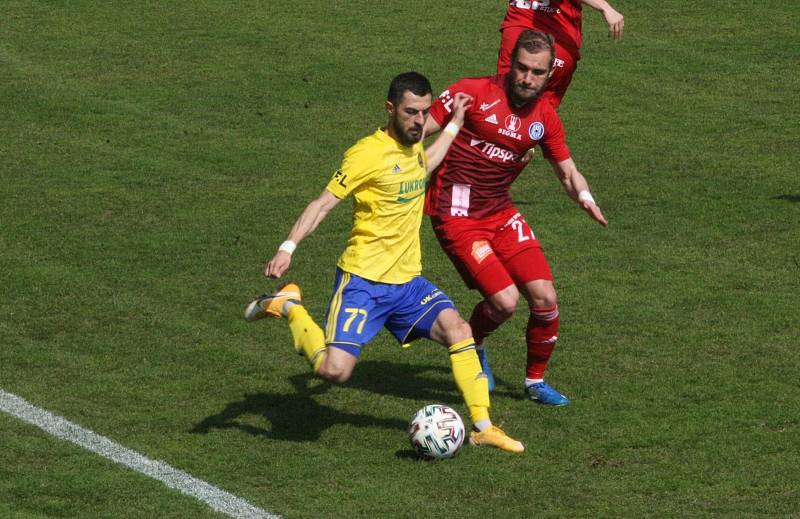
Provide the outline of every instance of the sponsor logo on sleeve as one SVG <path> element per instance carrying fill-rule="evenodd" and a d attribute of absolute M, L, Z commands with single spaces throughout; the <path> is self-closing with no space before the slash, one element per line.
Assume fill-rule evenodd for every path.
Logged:
<path fill-rule="evenodd" d="M 531 139 L 535 141 L 541 140 L 544 135 L 544 126 L 541 122 L 537 121 L 530 125 L 528 129 L 528 133 Z"/>
<path fill-rule="evenodd" d="M 341 170 L 337 170 L 335 173 L 334 178 L 339 185 L 344 188 L 348 187 L 347 186 L 346 182 L 347 175 L 343 174 Z"/>
<path fill-rule="evenodd" d="M 440 94 L 439 98 L 441 101 L 443 106 L 448 113 L 452 112 L 452 105 L 454 101 L 450 92 L 449 89 L 444 91 Z"/>

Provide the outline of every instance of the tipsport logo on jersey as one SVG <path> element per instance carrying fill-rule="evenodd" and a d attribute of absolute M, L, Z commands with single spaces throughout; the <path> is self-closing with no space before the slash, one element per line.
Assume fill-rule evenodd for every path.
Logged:
<path fill-rule="evenodd" d="M 487 157 L 491 160 L 498 160 L 504 163 L 518 161 L 519 157 L 516 153 L 498 146 L 494 143 L 479 139 L 473 139 L 470 140 L 470 146 L 478 149 Z"/>

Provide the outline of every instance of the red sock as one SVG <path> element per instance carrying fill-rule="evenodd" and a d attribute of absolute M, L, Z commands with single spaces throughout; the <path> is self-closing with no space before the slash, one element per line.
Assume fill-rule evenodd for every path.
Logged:
<path fill-rule="evenodd" d="M 533 379 L 543 379 L 548 362 L 556 344 L 559 325 L 559 312 L 557 306 L 546 308 L 534 308 L 530 315 L 527 327 L 526 337 L 527 341 L 527 365 L 526 378 Z"/>
<path fill-rule="evenodd" d="M 477 345 L 482 345 L 485 338 L 489 336 L 492 332 L 498 328 L 501 323 L 495 322 L 491 317 L 491 309 L 485 300 L 480 302 L 474 307 L 469 323 L 472 329 L 473 337 Z"/>

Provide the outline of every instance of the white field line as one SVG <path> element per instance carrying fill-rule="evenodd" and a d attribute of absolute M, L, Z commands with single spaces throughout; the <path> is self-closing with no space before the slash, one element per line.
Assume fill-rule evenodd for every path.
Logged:
<path fill-rule="evenodd" d="M 106 458 L 157 480 L 169 487 L 203 502 L 216 511 L 238 519 L 278 519 L 278 517 L 252 505 L 246 501 L 159 461 L 154 460 L 120 445 L 109 439 L 35 406 L 16 395 L 0 390 L 0 410 L 38 427 L 56 437 L 66 440 Z"/>

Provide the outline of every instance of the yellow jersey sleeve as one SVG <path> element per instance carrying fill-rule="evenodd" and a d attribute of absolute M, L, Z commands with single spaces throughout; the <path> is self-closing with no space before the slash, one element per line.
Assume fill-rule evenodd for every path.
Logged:
<path fill-rule="evenodd" d="M 326 187 L 326 189 L 339 199 L 343 199 L 375 175 L 378 171 L 379 162 L 375 156 L 374 149 L 366 145 L 363 140 L 346 150 L 340 168 L 336 171 Z"/>

